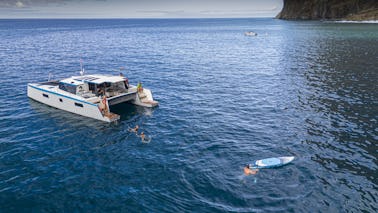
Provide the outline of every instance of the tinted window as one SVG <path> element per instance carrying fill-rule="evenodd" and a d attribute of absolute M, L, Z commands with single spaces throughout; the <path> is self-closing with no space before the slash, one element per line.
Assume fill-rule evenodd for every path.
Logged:
<path fill-rule="evenodd" d="M 71 85 L 62 83 L 59 83 L 59 89 L 69 92 L 73 94 L 76 94 L 76 87 L 75 85 Z"/>
<path fill-rule="evenodd" d="M 91 83 L 88 83 L 89 89 L 91 91 L 95 91 L 95 84 Z"/>
<path fill-rule="evenodd" d="M 82 107 L 83 107 L 83 104 L 77 103 L 75 103 L 75 106 Z"/>

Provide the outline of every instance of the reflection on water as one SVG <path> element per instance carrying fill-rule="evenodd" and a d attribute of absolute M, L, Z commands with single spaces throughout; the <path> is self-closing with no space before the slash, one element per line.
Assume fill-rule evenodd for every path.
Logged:
<path fill-rule="evenodd" d="M 373 58 L 378 56 L 376 52 L 370 47 L 370 43 L 352 42 L 348 46 L 342 45 L 344 42 L 341 38 L 339 41 L 329 42 L 320 46 L 320 51 L 323 45 L 328 46 L 327 51 L 321 51 L 315 63 L 320 65 L 316 65 L 305 73 L 307 81 L 306 89 L 309 95 L 305 95 L 304 106 L 314 113 L 314 118 L 306 120 L 310 135 L 316 136 L 320 136 L 329 140 L 324 143 L 318 144 L 336 150 L 341 147 L 344 150 L 339 150 L 343 161 L 336 164 L 341 169 L 359 170 L 364 172 L 373 173 L 376 168 L 371 158 L 376 150 L 375 138 L 376 136 L 374 132 L 377 124 L 378 107 L 377 91 L 376 76 L 377 78 L 376 62 L 372 61 L 361 61 L 360 56 L 366 57 L 368 55 Z M 356 152 L 351 149 L 363 149 L 357 152 L 362 155 L 354 159 L 348 158 L 349 154 Z M 322 153 L 326 159 L 330 156 L 337 157 L 330 154 L 326 158 L 327 153 Z M 368 175 L 367 178 L 374 178 Z M 358 169 L 359 165 L 363 167 Z"/>
<path fill-rule="evenodd" d="M 317 149 L 316 153 L 310 158 L 332 173 L 326 175 L 317 175 L 323 184 L 337 191 L 343 191 L 340 199 L 345 199 L 344 204 L 355 210 L 369 208 L 375 208 L 373 202 L 377 188 L 372 184 L 377 184 L 377 136 L 378 94 L 376 61 L 367 59 L 378 58 L 376 50 L 377 46 L 376 41 L 355 39 L 351 40 L 337 34 L 334 39 L 330 40 L 323 37 L 316 41 L 318 43 L 316 53 L 309 62 L 310 66 L 303 72 L 303 79 L 304 85 L 301 89 L 299 99 L 300 105 L 307 116 L 304 120 L 307 133 L 305 143 Z M 362 201 L 356 206 L 346 201 L 350 199 L 357 199 Z M 335 198 L 341 195 L 327 192 Z M 363 192 L 359 194 L 353 194 L 353 190 Z"/>

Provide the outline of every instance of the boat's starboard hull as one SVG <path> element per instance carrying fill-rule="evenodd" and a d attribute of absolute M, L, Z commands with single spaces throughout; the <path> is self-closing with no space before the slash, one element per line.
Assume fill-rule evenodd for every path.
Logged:
<path fill-rule="evenodd" d="M 72 97 L 58 93 L 48 89 L 39 87 L 38 84 L 28 84 L 27 93 L 28 97 L 32 99 L 47 105 L 63 110 L 73 113 L 103 121 L 108 122 L 112 122 L 119 119 L 119 115 L 107 116 L 102 114 L 97 104 L 90 103 L 82 100 L 76 99 Z"/>

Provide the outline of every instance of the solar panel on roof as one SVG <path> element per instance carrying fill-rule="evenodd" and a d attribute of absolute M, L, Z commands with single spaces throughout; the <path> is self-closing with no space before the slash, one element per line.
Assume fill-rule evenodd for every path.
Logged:
<path fill-rule="evenodd" d="M 87 76 L 83 76 L 85 77 L 80 77 L 73 80 L 80 81 L 92 81 L 100 79 L 96 77 Z"/>

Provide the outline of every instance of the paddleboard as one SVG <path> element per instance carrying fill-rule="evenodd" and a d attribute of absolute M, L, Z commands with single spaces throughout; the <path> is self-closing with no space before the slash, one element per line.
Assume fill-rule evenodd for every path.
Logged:
<path fill-rule="evenodd" d="M 280 157 L 268 158 L 255 161 L 255 163 L 250 165 L 250 167 L 255 168 L 261 169 L 264 168 L 270 168 L 283 166 L 289 163 L 294 160 L 295 157 L 293 156 L 288 156 L 284 157 Z"/>

